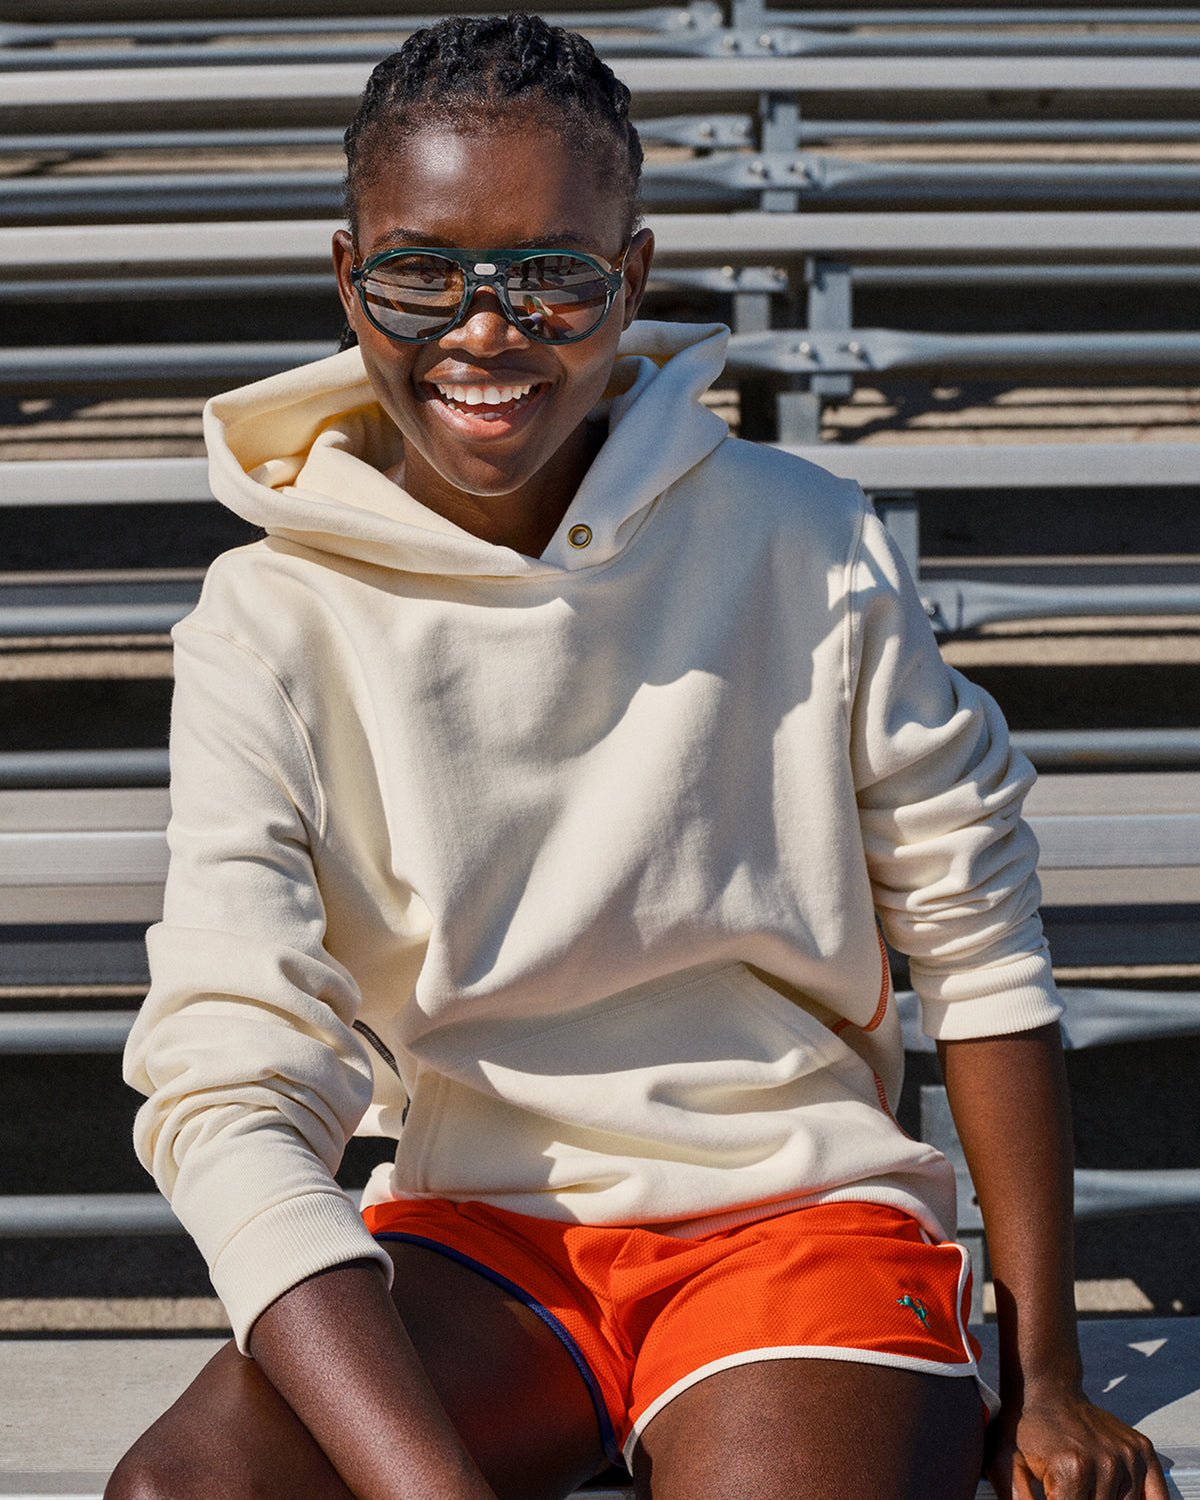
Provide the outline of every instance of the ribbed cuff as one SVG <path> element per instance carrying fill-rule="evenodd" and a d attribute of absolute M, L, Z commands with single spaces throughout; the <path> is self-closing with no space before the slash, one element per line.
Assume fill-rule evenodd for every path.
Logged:
<path fill-rule="evenodd" d="M 921 998 L 923 1030 L 935 1040 L 963 1040 L 1035 1029 L 1057 1021 L 1065 1008 L 1054 984 L 1048 954 L 1027 955 L 1013 962 L 944 977 L 921 973 L 914 964 L 911 971 L 912 982 Z"/>
<path fill-rule="evenodd" d="M 250 1329 L 259 1315 L 274 1301 L 307 1277 L 352 1260 L 372 1259 L 381 1265 L 391 1284 L 392 1262 L 386 1252 L 371 1236 L 352 1202 L 341 1191 L 314 1192 L 273 1205 L 244 1226 L 222 1251 L 210 1268 L 214 1286 L 229 1316 L 238 1347 L 246 1354 Z"/>

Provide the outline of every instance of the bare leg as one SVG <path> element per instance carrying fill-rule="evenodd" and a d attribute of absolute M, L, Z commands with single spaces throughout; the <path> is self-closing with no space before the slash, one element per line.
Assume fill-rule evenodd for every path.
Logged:
<path fill-rule="evenodd" d="M 396 1264 L 394 1299 L 437 1393 L 470 1452 L 497 1493 L 518 1500 L 565 1495 L 604 1466 L 606 1462 L 591 1396 L 565 1346 L 525 1305 L 472 1270 L 425 1249 L 400 1242 L 386 1242 Z"/>
<path fill-rule="evenodd" d="M 753 1363 L 718 1372 L 681 1394 L 650 1421 L 635 1455 L 634 1470 L 638 1500 L 764 1500 L 914 1500 L 970 1500 L 980 1477 L 984 1420 L 977 1388 L 972 1379 L 933 1376 L 879 1366 L 829 1360 L 784 1359 Z"/>
<path fill-rule="evenodd" d="M 501 1500 L 558 1500 L 603 1465 L 604 1458 L 590 1395 L 566 1350 L 549 1329 L 516 1299 L 473 1271 L 427 1249 L 400 1243 L 390 1247 L 397 1265 L 395 1300 L 432 1383 L 466 1445 Z M 220 1351 L 169 1411 L 144 1435 L 116 1469 L 105 1500 L 263 1500 L 352 1500 L 351 1494 L 312 1437 L 255 1364 L 230 1345 Z"/>

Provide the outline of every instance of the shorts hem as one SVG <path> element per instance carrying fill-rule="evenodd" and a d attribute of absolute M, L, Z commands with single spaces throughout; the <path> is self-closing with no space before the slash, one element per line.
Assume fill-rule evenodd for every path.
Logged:
<path fill-rule="evenodd" d="M 588 1390 L 596 1415 L 605 1456 L 612 1464 L 620 1464 L 622 1451 L 599 1381 L 575 1339 L 556 1315 L 518 1284 L 486 1264 L 453 1247 L 426 1236 L 402 1231 L 382 1230 L 372 1236 L 378 1241 L 400 1241 L 426 1248 L 468 1268 L 510 1293 L 538 1317 L 561 1342 L 577 1368 Z"/>
<path fill-rule="evenodd" d="M 693 1385 L 723 1370 L 758 1362 L 793 1359 L 822 1359 L 884 1366 L 949 1377 L 974 1377 L 981 1385 L 976 1361 L 972 1358 L 959 1363 L 932 1360 L 880 1350 L 862 1349 L 844 1346 L 801 1345 L 755 1348 L 726 1355 L 705 1364 L 683 1376 L 657 1397 L 636 1417 L 623 1451 L 624 1465 L 632 1471 L 633 1455 L 641 1435 L 652 1419 L 674 1399 Z"/>

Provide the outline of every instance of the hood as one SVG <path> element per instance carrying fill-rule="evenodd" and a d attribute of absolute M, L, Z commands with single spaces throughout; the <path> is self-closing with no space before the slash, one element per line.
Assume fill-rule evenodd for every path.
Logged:
<path fill-rule="evenodd" d="M 729 436 L 726 424 L 699 400 L 723 367 L 728 331 L 722 327 L 635 321 L 622 337 L 610 382 L 597 413 L 608 417 L 609 435 L 545 552 L 537 559 L 479 539 L 418 502 L 386 475 L 404 456 L 401 435 L 376 403 L 357 348 L 213 398 L 204 411 L 213 493 L 234 512 L 274 536 L 346 558 L 410 572 L 498 577 L 527 577 L 597 566 L 622 551 L 657 497 Z M 567 531 L 585 523 L 594 536 L 585 553 L 569 547 Z"/>

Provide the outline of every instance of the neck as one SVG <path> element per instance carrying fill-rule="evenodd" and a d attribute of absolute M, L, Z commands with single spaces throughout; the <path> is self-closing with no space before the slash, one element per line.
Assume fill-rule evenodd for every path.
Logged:
<path fill-rule="evenodd" d="M 588 422 L 581 425 L 529 482 L 504 495 L 479 495 L 457 489 L 445 481 L 415 449 L 409 451 L 401 464 L 389 472 L 391 478 L 422 504 L 483 541 L 538 558 L 554 536 L 606 435 L 605 424 Z"/>

